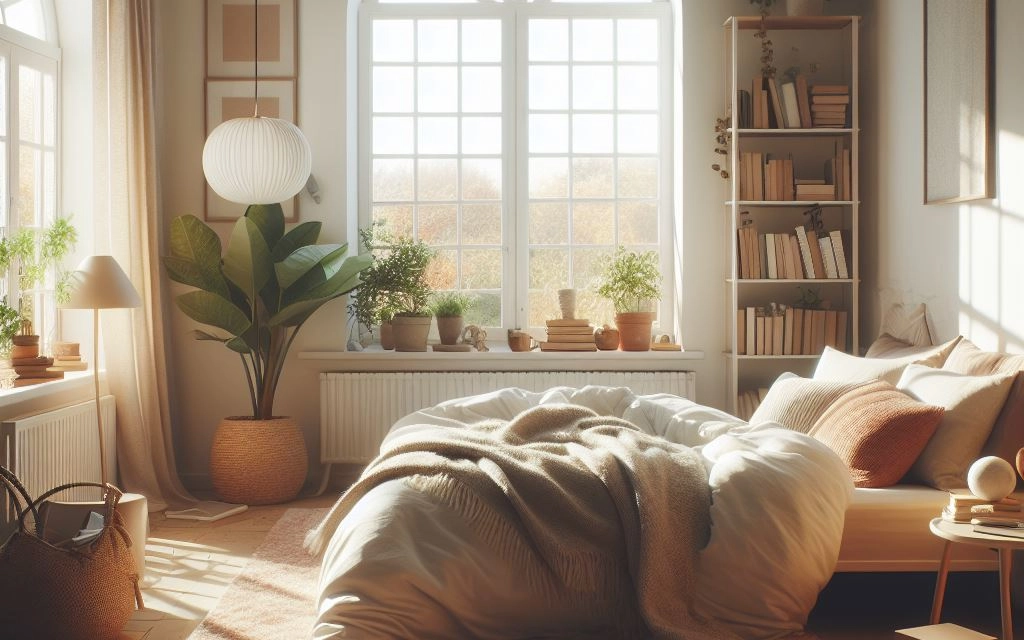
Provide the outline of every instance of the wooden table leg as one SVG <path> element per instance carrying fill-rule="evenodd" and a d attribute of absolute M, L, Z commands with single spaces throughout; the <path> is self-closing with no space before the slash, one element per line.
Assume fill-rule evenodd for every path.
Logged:
<path fill-rule="evenodd" d="M 1012 610 L 1011 587 L 1012 557 L 1013 553 L 1011 549 L 1003 548 L 999 548 L 999 572 L 1001 616 L 1003 640 L 1013 640 Z"/>
<path fill-rule="evenodd" d="M 932 608 L 929 624 L 938 624 L 940 619 L 944 596 L 949 570 L 949 566 L 952 548 L 952 542 L 946 540 L 937 576 Z"/>

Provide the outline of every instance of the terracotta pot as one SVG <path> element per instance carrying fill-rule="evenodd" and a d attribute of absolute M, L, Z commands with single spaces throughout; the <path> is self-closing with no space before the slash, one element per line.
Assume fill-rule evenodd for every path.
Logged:
<path fill-rule="evenodd" d="M 615 322 L 620 335 L 619 348 L 624 351 L 645 351 L 650 350 L 651 332 L 654 316 L 654 312 L 630 312 L 626 313 L 616 313 Z"/>
<path fill-rule="evenodd" d="M 380 340 L 382 349 L 387 350 L 391 350 L 395 348 L 393 333 L 393 326 L 391 322 L 385 322 L 380 325 Z"/>
<path fill-rule="evenodd" d="M 462 316 L 451 316 L 443 317 L 439 316 L 436 318 L 439 337 L 441 344 L 446 345 L 456 345 L 463 330 L 464 320 Z"/>
<path fill-rule="evenodd" d="M 427 340 L 432 320 L 432 316 L 410 316 L 396 315 L 392 320 L 392 327 L 395 350 L 401 352 L 421 352 L 427 350 Z"/>
<path fill-rule="evenodd" d="M 224 418 L 215 433 L 210 455 L 210 473 L 214 488 L 220 497 L 228 502 L 252 505 L 273 504 L 289 501 L 297 495 L 306 479 L 308 464 L 305 444 L 302 433 L 294 419 L 289 417 L 278 417 L 268 420 L 260 420 L 250 417 L 236 416 Z"/>
<path fill-rule="evenodd" d="M 594 333 L 596 346 L 600 350 L 614 350 L 618 349 L 620 340 L 620 332 L 606 325 L 596 329 Z"/>

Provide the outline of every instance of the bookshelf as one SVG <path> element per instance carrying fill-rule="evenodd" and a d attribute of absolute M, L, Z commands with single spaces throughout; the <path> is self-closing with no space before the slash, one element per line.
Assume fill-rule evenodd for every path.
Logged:
<path fill-rule="evenodd" d="M 825 344 L 859 354 L 859 179 L 858 40 L 859 16 L 767 17 L 763 23 L 774 46 L 775 89 L 761 78 L 760 16 L 728 18 L 723 26 L 727 77 L 725 103 L 731 116 L 725 157 L 719 162 L 729 170 L 725 208 L 729 217 L 727 277 L 730 329 L 726 355 L 731 412 L 747 418 L 755 405 L 757 390 L 766 388 L 784 371 L 810 376 Z"/>

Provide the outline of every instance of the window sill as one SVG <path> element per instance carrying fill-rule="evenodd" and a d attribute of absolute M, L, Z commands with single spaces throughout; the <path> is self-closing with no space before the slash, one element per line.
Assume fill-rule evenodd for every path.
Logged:
<path fill-rule="evenodd" d="M 93 398 L 93 374 L 91 369 L 86 371 L 66 372 L 64 378 L 28 386 L 0 390 L 0 415 L 5 419 L 33 411 L 32 407 L 41 406 L 49 400 L 54 400 L 54 406 L 67 404 L 69 396 Z"/>
<path fill-rule="evenodd" d="M 583 371 L 679 371 L 688 369 L 687 362 L 704 358 L 704 351 L 623 352 L 619 351 L 576 352 L 512 352 L 505 343 L 488 344 L 490 350 L 486 352 L 397 352 L 383 350 L 376 344 L 363 351 L 301 351 L 298 355 L 300 360 L 332 362 L 331 371 L 346 372 L 386 371 L 392 372 L 443 371 L 545 371 L 560 370 Z"/>

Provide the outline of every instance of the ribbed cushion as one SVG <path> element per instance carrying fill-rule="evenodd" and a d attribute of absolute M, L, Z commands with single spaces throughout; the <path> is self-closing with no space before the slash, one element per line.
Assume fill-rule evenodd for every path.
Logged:
<path fill-rule="evenodd" d="M 895 384 L 899 379 L 907 365 L 916 363 L 931 367 L 941 367 L 960 338 L 959 336 L 952 341 L 932 347 L 926 351 L 900 357 L 856 357 L 826 346 L 813 375 L 814 380 L 830 380 L 848 382 L 861 382 L 879 379 Z"/>
<path fill-rule="evenodd" d="M 994 424 L 992 431 L 981 452 L 983 456 L 991 455 L 998 456 L 1014 464 L 1017 451 L 1024 446 L 1024 377 L 1018 375 Z M 948 370 L 967 375 L 982 375 L 1019 372 L 1024 370 L 1024 355 L 1009 354 L 983 351 L 967 339 L 963 339 L 956 346 L 942 368 Z"/>
<path fill-rule="evenodd" d="M 755 424 L 772 421 L 790 429 L 804 433 L 808 433 L 824 412 L 843 394 L 870 383 L 850 383 L 828 380 L 815 380 L 796 376 L 792 374 L 783 374 L 774 382 L 763 400 L 754 413 L 749 422 Z"/>
<path fill-rule="evenodd" d="M 967 469 L 977 459 L 993 428 L 994 423 L 1005 401 L 1016 374 L 995 374 L 983 376 L 962 375 L 951 371 L 912 364 L 906 368 L 896 387 L 921 401 L 942 406 L 946 412 L 937 430 L 911 469 L 909 476 L 911 480 L 946 490 L 965 487 Z"/>
<path fill-rule="evenodd" d="M 926 404 L 915 400 L 886 381 L 875 381 L 850 390 L 838 398 L 812 427 L 810 434 L 833 450 L 848 465 L 855 485 L 859 487 L 885 487 L 898 483 L 911 467 L 935 431 L 945 411 L 942 407 Z"/>

